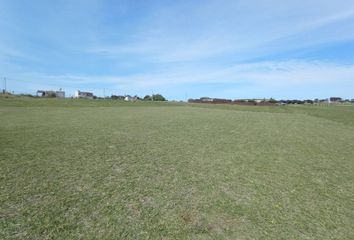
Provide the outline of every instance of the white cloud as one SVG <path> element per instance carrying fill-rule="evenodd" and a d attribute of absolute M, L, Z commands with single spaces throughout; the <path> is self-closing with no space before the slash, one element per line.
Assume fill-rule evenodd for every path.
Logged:
<path fill-rule="evenodd" d="M 207 60 L 212 57 L 216 57 L 222 54 L 227 55 L 235 55 L 239 59 L 261 56 L 267 54 L 311 46 L 316 44 L 337 42 L 354 38 L 354 31 L 348 31 L 348 27 L 354 27 L 354 2 L 350 1 L 323 2 L 318 0 L 306 2 L 288 2 L 272 0 L 273 1 L 210 1 L 198 5 L 187 3 L 176 5 L 174 4 L 158 9 L 142 21 L 132 34 L 132 38 L 115 45 L 102 43 L 91 47 L 88 51 L 114 57 L 124 54 L 129 54 L 143 58 L 147 61 L 163 63 Z"/>
<path fill-rule="evenodd" d="M 163 3 L 145 10 L 143 16 L 129 16 L 130 10 L 129 3 L 115 11 L 126 16 L 115 19 L 114 13 L 109 11 L 108 16 L 101 12 L 102 2 L 94 0 L 87 6 L 86 1 L 73 5 L 69 1 L 57 11 L 48 4 L 50 12 L 24 23 L 18 18 L 19 14 L 4 13 L 0 18 L 0 29 L 4 30 L 3 37 L 0 41 L 0 64 L 9 63 L 8 59 L 22 60 L 28 58 L 29 53 L 42 53 L 42 62 L 49 61 L 55 64 L 37 64 L 19 65 L 13 64 L 12 69 L 24 69 L 21 74 L 16 71 L 9 72 L 12 66 L 0 67 L 14 78 L 25 79 L 39 84 L 32 85 L 31 89 L 36 89 L 41 84 L 48 87 L 55 86 L 71 89 L 82 88 L 100 91 L 103 87 L 115 89 L 127 93 L 144 92 L 149 93 L 153 89 L 165 90 L 171 94 L 183 94 L 191 87 L 212 84 L 218 85 L 225 84 L 227 90 L 209 89 L 202 89 L 216 95 L 266 94 L 268 92 L 288 93 L 292 91 L 300 96 L 304 88 L 310 86 L 325 93 L 328 89 L 339 89 L 346 94 L 353 89 L 354 66 L 339 64 L 322 60 L 315 61 L 295 60 L 285 56 L 283 60 L 271 59 L 261 62 L 241 64 L 236 63 L 273 54 L 274 55 L 322 44 L 330 44 L 354 39 L 354 2 L 348 0 L 326 1 L 321 0 L 303 1 L 291 1 L 271 0 L 267 1 L 245 0 L 191 1 Z M 92 58 L 91 66 L 97 61 L 103 61 L 96 73 L 79 64 L 83 58 Z M 105 74 L 104 66 L 106 62 L 117 67 Z M 32 43 L 23 49 L 20 43 Z M 12 24 L 4 24 L 9 19 L 13 19 Z M 25 72 L 33 66 L 33 73 Z M 78 70 L 69 67 L 72 63 Z M 67 68 L 67 74 L 57 74 L 64 72 Z M 36 23 L 43 23 L 39 28 Z M 33 49 L 31 44 L 38 48 Z"/>

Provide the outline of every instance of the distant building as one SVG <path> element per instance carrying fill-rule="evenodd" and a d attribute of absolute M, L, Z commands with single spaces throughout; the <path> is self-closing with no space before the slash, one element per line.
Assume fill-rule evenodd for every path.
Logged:
<path fill-rule="evenodd" d="M 59 90 L 61 91 L 55 91 L 56 97 L 59 98 L 65 98 L 65 91 Z"/>
<path fill-rule="evenodd" d="M 233 101 L 229 99 L 227 99 L 213 98 L 212 101 L 212 103 L 230 103 Z"/>
<path fill-rule="evenodd" d="M 137 101 L 138 99 L 138 97 L 136 96 L 133 97 L 129 95 L 126 95 L 124 99 L 126 101 Z"/>
<path fill-rule="evenodd" d="M 89 92 L 84 92 L 77 90 L 76 92 L 75 90 L 74 97 L 75 98 L 80 98 L 93 99 L 94 97 L 93 93 Z"/>
<path fill-rule="evenodd" d="M 124 100 L 125 98 L 125 96 L 119 95 L 111 95 L 111 99 L 118 100 Z"/>
<path fill-rule="evenodd" d="M 330 103 L 330 99 L 321 99 L 320 98 L 319 103 L 328 103 L 326 104 Z"/>
<path fill-rule="evenodd" d="M 198 99 L 188 99 L 188 102 L 193 103 L 230 103 L 233 101 L 229 99 L 212 98 L 206 97 L 202 97 Z"/>
<path fill-rule="evenodd" d="M 202 102 L 213 102 L 214 99 L 209 97 L 201 97 L 200 100 Z"/>
<path fill-rule="evenodd" d="M 60 91 L 44 90 L 38 90 L 36 94 L 39 97 L 44 97 L 61 98 L 65 98 L 65 91 L 59 90 Z"/>
<path fill-rule="evenodd" d="M 342 100 L 342 98 L 338 97 L 330 97 L 330 102 L 341 102 Z"/>

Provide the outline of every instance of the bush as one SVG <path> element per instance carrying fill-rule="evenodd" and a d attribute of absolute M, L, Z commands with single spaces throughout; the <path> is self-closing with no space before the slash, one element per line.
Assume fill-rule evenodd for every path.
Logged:
<path fill-rule="evenodd" d="M 151 101 L 152 99 L 150 95 L 146 95 L 143 99 L 145 101 Z"/>
<path fill-rule="evenodd" d="M 154 94 L 153 96 L 152 94 L 153 101 L 166 101 L 166 99 L 160 94 Z"/>
<path fill-rule="evenodd" d="M 269 102 L 272 103 L 278 103 L 278 101 L 272 98 L 270 98 Z"/>

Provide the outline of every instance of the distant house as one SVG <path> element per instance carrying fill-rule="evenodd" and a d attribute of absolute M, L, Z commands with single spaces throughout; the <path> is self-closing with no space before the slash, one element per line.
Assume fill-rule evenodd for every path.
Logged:
<path fill-rule="evenodd" d="M 124 99 L 126 101 L 137 101 L 138 99 L 138 97 L 136 96 L 133 97 L 129 95 L 126 95 Z"/>
<path fill-rule="evenodd" d="M 65 98 L 65 91 L 59 90 L 61 91 L 56 91 L 55 93 L 57 98 Z"/>
<path fill-rule="evenodd" d="M 60 91 L 44 90 L 38 90 L 36 94 L 39 97 L 44 97 L 61 98 L 65 98 L 65 91 L 59 90 Z"/>
<path fill-rule="evenodd" d="M 80 98 L 93 99 L 94 97 L 93 93 L 89 92 L 84 92 L 77 90 L 76 92 L 75 90 L 74 97 L 75 98 Z"/>
<path fill-rule="evenodd" d="M 330 102 L 341 102 L 342 100 L 342 98 L 338 97 L 330 97 Z"/>
<path fill-rule="evenodd" d="M 201 97 L 200 100 L 202 102 L 213 102 L 214 99 L 209 97 Z"/>
<path fill-rule="evenodd" d="M 326 104 L 330 103 L 330 99 L 321 99 L 320 98 L 319 103 L 328 103 Z"/>
<path fill-rule="evenodd" d="M 233 101 L 229 99 L 227 99 L 213 98 L 212 101 L 212 103 L 230 103 Z"/>
<path fill-rule="evenodd" d="M 188 99 L 188 102 L 193 103 L 212 103 L 216 104 L 223 103 L 230 103 L 233 101 L 229 99 L 214 98 L 206 97 L 202 97 L 198 99 Z"/>
<path fill-rule="evenodd" d="M 117 95 L 113 95 L 112 94 L 111 99 L 118 100 L 124 100 L 125 98 L 125 96 Z"/>

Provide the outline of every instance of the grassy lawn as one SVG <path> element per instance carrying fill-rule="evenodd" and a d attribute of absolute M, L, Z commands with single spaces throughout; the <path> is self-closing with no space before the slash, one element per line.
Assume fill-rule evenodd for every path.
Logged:
<path fill-rule="evenodd" d="M 69 100 L 12 98 L 0 100 L 0 239 L 354 239 L 354 106 L 298 106 L 256 107 L 170 103 L 127 103 L 115 101 L 81 101 Z"/>

